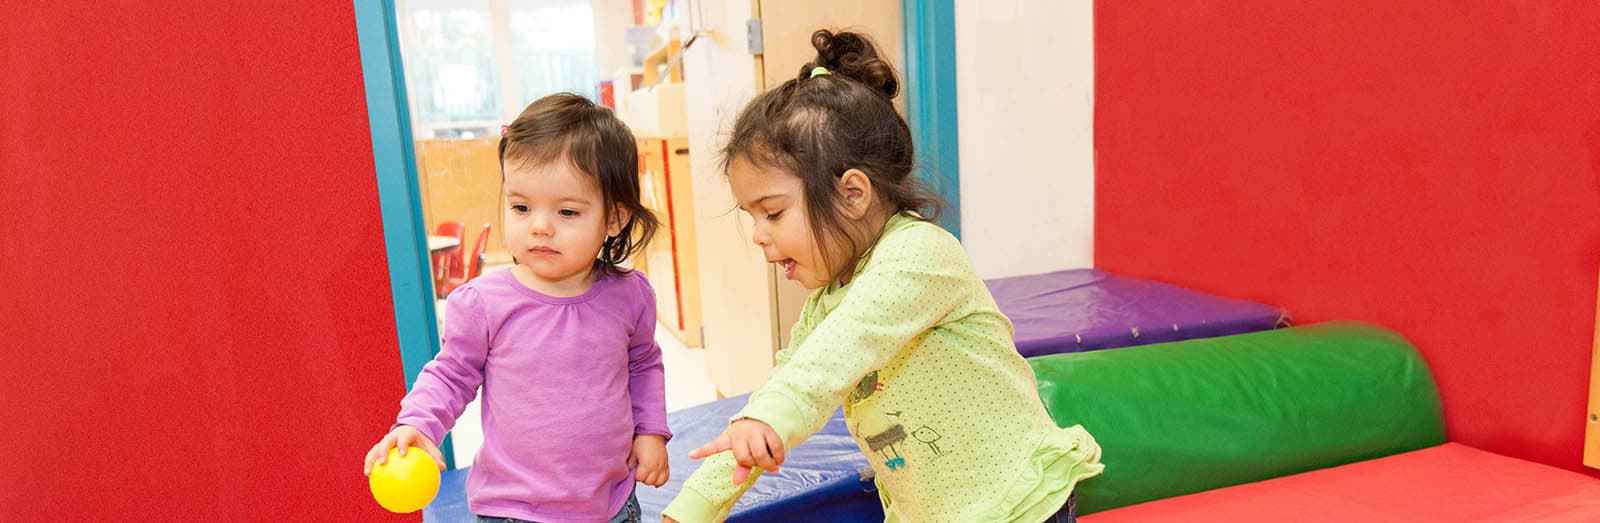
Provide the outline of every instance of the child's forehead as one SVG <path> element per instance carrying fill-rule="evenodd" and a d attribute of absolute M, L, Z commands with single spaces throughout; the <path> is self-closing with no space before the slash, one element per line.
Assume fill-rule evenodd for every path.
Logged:
<path fill-rule="evenodd" d="M 597 178 L 584 172 L 575 165 L 563 160 L 537 164 L 529 163 L 506 162 L 504 166 L 505 180 L 503 187 L 505 194 L 531 197 L 598 197 L 601 189 Z"/>
<path fill-rule="evenodd" d="M 741 158 L 735 160 L 730 163 L 728 172 L 730 183 L 741 184 L 749 186 L 784 186 L 801 184 L 800 176 L 792 171 L 782 166 L 766 162 L 756 162 Z"/>
<path fill-rule="evenodd" d="M 771 204 L 782 205 L 804 201 L 804 187 L 799 178 L 792 175 L 755 172 L 746 172 L 732 171 L 729 181 L 739 208 L 747 210 L 755 206 Z"/>

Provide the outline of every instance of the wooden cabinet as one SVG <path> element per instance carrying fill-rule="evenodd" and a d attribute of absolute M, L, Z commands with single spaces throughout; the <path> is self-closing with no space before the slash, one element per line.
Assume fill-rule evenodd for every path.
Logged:
<path fill-rule="evenodd" d="M 642 138 L 638 140 L 642 199 L 645 206 L 655 213 L 662 226 L 648 246 L 642 260 L 635 265 L 645 272 L 657 296 L 657 309 L 660 326 L 674 333 L 689 347 L 701 346 L 701 318 L 700 287 L 694 216 L 694 204 L 687 138 Z"/>
<path fill-rule="evenodd" d="M 492 224 L 485 254 L 489 264 L 510 263 L 511 257 L 504 243 L 502 231 L 503 211 L 500 206 L 501 178 L 497 147 L 499 142 L 497 137 L 470 139 L 428 139 L 416 141 L 414 145 L 418 164 L 418 181 L 421 191 L 426 230 L 431 234 L 441 222 L 458 221 L 463 223 L 467 232 L 461 250 L 470 252 L 483 223 Z"/>

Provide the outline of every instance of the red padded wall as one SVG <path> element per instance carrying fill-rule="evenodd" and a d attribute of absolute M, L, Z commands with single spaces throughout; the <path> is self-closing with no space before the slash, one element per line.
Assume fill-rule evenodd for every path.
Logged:
<path fill-rule="evenodd" d="M 360 469 L 363 452 L 387 428 L 404 390 L 391 303 L 352 3 L 304 0 L 239 4 L 181 0 L 158 2 L 9 2 L 0 19 L 0 284 L 0 337 L 5 359 L 0 368 L 0 441 L 8 457 L 0 470 L 0 521 L 34 521 L 103 515 L 130 521 L 205 521 L 383 520 L 386 514 L 372 501 Z"/>
<path fill-rule="evenodd" d="M 1096 266 L 1285 306 L 1303 323 L 1347 317 L 1371 321 L 1402 331 L 1424 352 L 1441 386 L 1450 438 L 1483 449 L 1592 473 L 1580 465 L 1600 240 L 1600 2 L 1585 0 L 1539 2 L 1346 0 L 1186 2 L 1121 0 L 1096 2 Z"/>

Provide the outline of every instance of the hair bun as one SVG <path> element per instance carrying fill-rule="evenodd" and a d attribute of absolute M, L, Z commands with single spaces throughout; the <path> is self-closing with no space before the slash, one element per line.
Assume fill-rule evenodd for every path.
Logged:
<path fill-rule="evenodd" d="M 812 34 L 811 42 L 817 53 L 816 59 L 801 68 L 797 79 L 804 81 L 810 78 L 815 67 L 821 66 L 828 70 L 830 75 L 840 76 L 861 83 L 887 99 L 893 99 L 898 93 L 899 83 L 892 66 L 880 57 L 880 53 L 870 38 L 862 34 L 847 31 L 835 32 L 821 28 Z"/>

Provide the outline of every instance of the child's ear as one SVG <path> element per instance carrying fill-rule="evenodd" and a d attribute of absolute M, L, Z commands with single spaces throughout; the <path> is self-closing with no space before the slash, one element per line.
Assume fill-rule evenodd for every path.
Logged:
<path fill-rule="evenodd" d="M 619 207 L 611 213 L 606 225 L 607 237 L 614 237 L 621 233 L 621 229 L 629 223 L 632 214 L 626 209 Z"/>
<path fill-rule="evenodd" d="M 837 182 L 837 188 L 844 204 L 844 209 L 848 217 L 852 219 L 860 219 L 867 214 L 876 195 L 870 177 L 863 171 L 851 168 L 842 174 Z"/>

